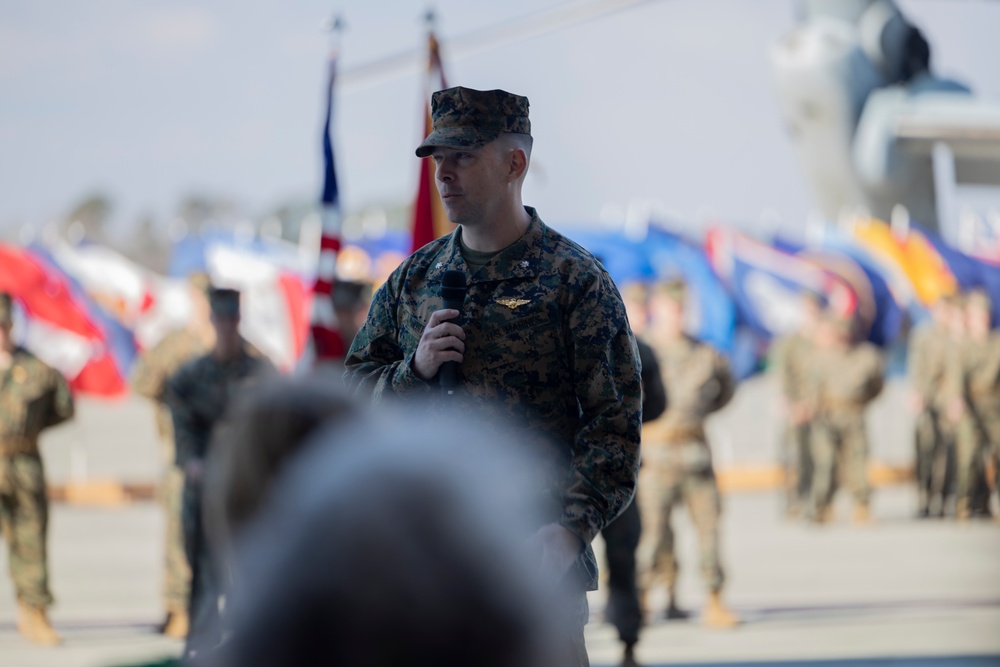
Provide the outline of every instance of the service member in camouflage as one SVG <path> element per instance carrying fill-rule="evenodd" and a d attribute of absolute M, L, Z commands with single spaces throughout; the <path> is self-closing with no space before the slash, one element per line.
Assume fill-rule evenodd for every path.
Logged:
<path fill-rule="evenodd" d="M 989 499 L 985 487 L 986 462 L 997 456 L 1000 439 L 1000 333 L 991 329 L 991 304 L 988 294 L 980 290 L 973 290 L 965 299 L 965 341 L 958 348 L 957 363 L 949 366 L 945 392 L 949 401 L 949 415 L 956 428 L 956 514 L 960 521 L 976 515 L 988 515 Z"/>
<path fill-rule="evenodd" d="M 13 303 L 10 294 L 0 293 L 0 525 L 9 550 L 9 566 L 17 597 L 19 612 L 17 627 L 20 633 L 32 642 L 49 645 L 59 643 L 59 638 L 47 619 L 47 609 L 54 601 L 49 589 L 46 546 L 48 506 L 44 469 L 38 446 L 39 435 L 45 429 L 70 419 L 74 413 L 74 405 L 68 385 L 62 376 L 23 348 L 15 345 L 11 336 Z"/>
<path fill-rule="evenodd" d="M 784 470 L 786 515 L 791 518 L 798 517 L 809 501 L 812 473 L 812 462 L 809 447 L 809 431 L 812 415 L 804 395 L 805 380 L 811 359 L 815 329 L 822 311 L 822 303 L 817 295 L 810 293 L 803 297 L 801 311 L 802 319 L 797 330 L 776 340 L 772 346 L 771 363 L 780 384 L 785 420 L 781 435 L 781 457 Z"/>
<path fill-rule="evenodd" d="M 193 274 L 190 279 L 191 317 L 187 326 L 169 333 L 156 345 L 141 356 L 134 367 L 131 386 L 134 392 L 155 402 L 157 428 L 161 443 L 164 470 L 161 483 L 160 497 L 167 519 L 166 525 L 163 598 L 167 616 L 160 630 L 166 635 L 175 638 L 186 638 L 189 625 L 188 611 L 191 572 L 185 552 L 181 513 L 184 473 L 176 464 L 173 429 L 169 407 L 166 402 L 167 380 L 185 363 L 206 353 L 214 343 L 215 334 L 210 319 L 208 299 L 209 280 L 205 274 Z"/>
<path fill-rule="evenodd" d="M 734 395 L 735 385 L 725 358 L 709 345 L 699 342 L 684 333 L 684 307 L 686 287 L 682 281 L 674 280 L 655 285 L 651 301 L 652 318 L 649 339 L 659 362 L 668 399 L 668 407 L 662 417 L 645 425 L 639 497 L 645 532 L 639 547 L 640 572 L 644 596 L 656 584 L 664 584 L 668 593 L 667 619 L 686 618 L 677 604 L 676 588 L 678 567 L 671 521 L 673 510 L 684 502 L 687 506 L 698 535 L 702 573 L 709 591 L 709 599 L 702 616 L 705 625 L 716 628 L 732 628 L 739 620 L 724 604 L 721 596 L 724 580 L 719 541 L 719 526 L 722 506 L 704 426 L 707 417 L 725 406 Z"/>
<path fill-rule="evenodd" d="M 600 533 L 604 539 L 609 592 L 605 618 L 616 627 L 621 641 L 625 646 L 622 667 L 636 665 L 634 653 L 642 623 L 642 607 L 637 588 L 637 571 L 636 552 L 642 535 L 642 520 L 637 500 L 638 494 L 619 517 L 605 527 Z M 666 410 L 667 398 L 658 361 L 652 348 L 640 338 L 646 333 L 648 316 L 648 289 L 643 285 L 634 283 L 623 288 L 622 295 L 629 321 L 635 335 L 641 363 L 642 397 L 642 424 L 657 418 Z"/>
<path fill-rule="evenodd" d="M 869 520 L 870 490 L 867 473 L 869 447 L 865 423 L 865 411 L 869 403 L 877 397 L 883 386 L 883 361 L 877 348 L 868 342 L 854 342 L 854 319 L 828 313 L 822 319 L 817 331 L 814 357 L 805 393 L 816 411 L 810 434 L 814 471 L 809 519 L 821 523 L 830 520 L 838 480 L 846 480 L 855 501 L 855 521 L 863 523 Z"/>
<path fill-rule="evenodd" d="M 948 322 L 954 307 L 951 298 L 941 297 L 931 306 L 931 320 L 912 330 L 908 352 L 908 373 L 912 391 L 912 405 L 916 414 L 915 443 L 916 478 L 918 489 L 918 517 L 943 516 L 947 502 L 950 452 L 953 435 L 952 430 L 944 417 L 943 388 L 949 348 L 952 337 Z"/>
<path fill-rule="evenodd" d="M 628 505 L 635 488 L 640 433 L 641 399 L 639 358 L 622 302 L 610 277 L 590 253 L 543 223 L 534 209 L 522 205 L 521 192 L 531 148 L 527 98 L 503 92 L 452 88 L 432 95 L 433 131 L 417 150 L 418 157 L 432 157 L 436 164 L 436 183 L 449 219 L 460 227 L 409 256 L 376 293 L 366 321 L 349 352 L 345 377 L 349 387 L 378 403 L 394 397 L 432 397 L 432 410 L 468 409 L 488 421 L 512 422 L 530 428 L 549 467 L 538 491 L 556 499 L 551 519 L 532 538 L 541 553 L 542 569 L 569 591 L 568 664 L 588 664 L 582 631 L 587 618 L 585 590 L 597 587 L 596 564 L 590 544 L 596 534 Z M 464 313 L 443 309 L 439 286 L 446 270 L 459 270 L 468 277 Z M 437 372 L 444 361 L 459 361 L 462 382 L 454 397 L 435 391 Z"/>
<path fill-rule="evenodd" d="M 184 364 L 168 381 L 166 399 L 171 411 L 176 451 L 176 465 L 184 471 L 184 485 L 182 503 L 182 521 L 187 559 L 192 573 L 189 609 L 190 627 L 187 644 L 189 653 L 214 646 L 218 639 L 218 599 L 222 589 L 204 531 L 202 519 L 203 479 L 206 459 L 211 442 L 225 425 L 226 412 L 236 395 L 251 382 L 266 376 L 273 370 L 269 362 L 253 354 L 253 350 L 239 334 L 240 311 L 238 291 L 227 289 L 213 289 L 210 293 L 211 322 L 215 331 L 215 342 L 212 351 Z"/>

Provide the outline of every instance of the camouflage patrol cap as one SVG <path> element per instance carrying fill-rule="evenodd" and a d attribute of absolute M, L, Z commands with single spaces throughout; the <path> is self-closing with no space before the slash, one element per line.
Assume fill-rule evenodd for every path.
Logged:
<path fill-rule="evenodd" d="M 820 294 L 811 290 L 807 290 L 802 293 L 801 300 L 803 305 L 820 309 L 825 308 L 825 298 Z"/>
<path fill-rule="evenodd" d="M 216 288 L 212 288 L 209 293 L 209 298 L 212 315 L 224 317 L 239 317 L 240 313 L 240 292 L 234 289 Z"/>
<path fill-rule="evenodd" d="M 833 332 L 842 335 L 852 335 L 855 323 L 854 317 L 850 315 L 845 315 L 827 311 L 821 318 L 821 322 L 825 323 Z"/>
<path fill-rule="evenodd" d="M 653 293 L 664 296 L 674 301 L 683 303 L 687 294 L 687 285 L 682 279 L 678 278 L 663 281 L 656 284 L 653 288 Z"/>
<path fill-rule="evenodd" d="M 989 294 L 984 290 L 980 288 L 976 288 L 968 292 L 965 301 L 965 306 L 968 308 L 979 308 L 984 310 L 987 312 L 991 312 L 992 308 L 992 303 Z"/>
<path fill-rule="evenodd" d="M 371 297 L 372 287 L 370 284 L 363 282 L 343 280 L 339 280 L 334 283 L 331 294 L 334 309 L 352 308 L 363 304 L 369 301 Z"/>
<path fill-rule="evenodd" d="M 643 303 L 648 299 L 649 290 L 646 284 L 637 281 L 633 281 L 624 285 L 620 292 L 623 299 Z"/>
<path fill-rule="evenodd" d="M 0 292 L 0 326 L 3 326 L 12 324 L 13 318 L 13 303 L 12 298 L 7 292 Z"/>
<path fill-rule="evenodd" d="M 202 293 L 207 297 L 210 296 L 211 290 L 212 288 L 209 276 L 203 272 L 193 272 L 188 277 L 188 283 L 190 287 Z"/>
<path fill-rule="evenodd" d="M 526 97 L 512 94 L 502 90 L 481 91 L 460 87 L 455 87 L 433 93 L 432 99 L 432 132 L 415 151 L 418 158 L 428 157 L 436 146 L 455 148 L 480 147 L 494 140 L 504 133 L 516 133 L 530 135 L 530 122 L 528 117 L 529 103 Z"/>

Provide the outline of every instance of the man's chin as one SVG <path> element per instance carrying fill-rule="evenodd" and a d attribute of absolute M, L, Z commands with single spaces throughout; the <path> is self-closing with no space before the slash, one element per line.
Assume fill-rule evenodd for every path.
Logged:
<path fill-rule="evenodd" d="M 456 225 L 463 224 L 465 221 L 467 216 L 465 216 L 458 210 L 445 205 L 444 208 L 445 216 L 449 222 Z"/>

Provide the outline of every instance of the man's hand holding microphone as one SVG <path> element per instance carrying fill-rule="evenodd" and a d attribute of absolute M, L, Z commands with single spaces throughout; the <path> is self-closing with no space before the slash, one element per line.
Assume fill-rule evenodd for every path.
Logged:
<path fill-rule="evenodd" d="M 451 395 L 459 384 L 458 365 L 463 361 L 465 348 L 465 332 L 458 323 L 461 317 L 467 290 L 465 273 L 455 270 L 449 270 L 444 273 L 440 290 L 444 308 L 433 312 L 425 328 L 414 357 L 414 371 L 423 381 L 429 381 L 438 375 L 440 387 Z"/>

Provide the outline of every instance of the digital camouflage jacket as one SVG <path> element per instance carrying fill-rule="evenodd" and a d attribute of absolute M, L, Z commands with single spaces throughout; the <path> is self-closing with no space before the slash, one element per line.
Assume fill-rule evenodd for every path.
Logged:
<path fill-rule="evenodd" d="M 391 397 L 422 396 L 440 411 L 469 406 L 485 420 L 522 426 L 537 437 L 536 448 L 548 465 L 547 482 L 562 508 L 558 521 L 589 545 L 595 535 L 627 506 L 634 493 L 638 463 L 641 411 L 640 361 L 620 295 L 606 271 L 589 252 L 544 224 L 532 208 L 526 208 L 533 219 L 524 235 L 472 276 L 460 250 L 461 228 L 413 253 L 389 278 L 374 297 L 367 320 L 356 337 L 346 360 L 345 380 L 352 391 L 370 397 L 376 404 Z M 417 377 L 411 363 L 430 314 L 444 307 L 439 286 L 445 271 L 455 269 L 467 274 L 468 290 L 461 324 L 466 334 L 464 360 L 460 368 L 462 380 L 456 396 L 442 396 L 436 386 Z M 596 564 L 589 546 L 586 551 L 588 585 L 596 585 Z"/>

